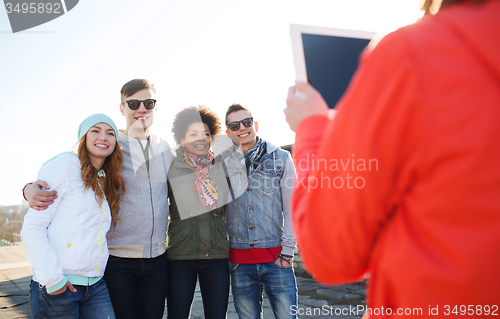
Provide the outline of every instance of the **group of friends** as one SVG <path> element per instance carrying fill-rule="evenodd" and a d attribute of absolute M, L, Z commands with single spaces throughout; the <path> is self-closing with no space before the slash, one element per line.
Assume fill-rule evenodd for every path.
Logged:
<path fill-rule="evenodd" d="M 221 121 L 215 112 L 204 106 L 187 107 L 174 116 L 172 132 L 178 148 L 174 152 L 166 141 L 150 133 L 157 108 L 155 86 L 145 79 L 134 79 L 124 85 L 121 91 L 120 111 L 126 119 L 126 130 L 120 131 L 109 117 L 103 114 L 93 114 L 82 122 L 78 130 L 78 153 L 63 153 L 45 163 L 40 170 L 37 181 L 25 187 L 23 193 L 31 207 L 26 215 L 21 234 L 34 273 L 30 288 L 30 303 L 33 317 L 39 318 L 163 318 L 166 297 L 169 318 L 189 318 L 196 284 L 199 280 L 206 318 L 226 318 L 231 281 L 235 307 L 240 318 L 261 318 L 263 288 L 268 296 L 276 318 L 291 318 L 289 307 L 297 304 L 297 291 L 292 262 L 295 244 L 289 206 L 295 173 L 290 153 L 257 136 L 258 126 L 249 109 L 238 104 L 230 105 L 225 116 L 226 133 L 233 145 L 217 156 L 211 150 L 212 141 L 221 133 Z"/>
<path fill-rule="evenodd" d="M 297 83 L 289 89 L 285 110 L 286 120 L 296 135 L 293 151 L 298 176 L 289 153 L 257 136 L 258 125 L 248 108 L 233 103 L 225 113 L 226 134 L 233 144 L 217 156 L 210 151 L 213 138 L 221 132 L 220 118 L 205 106 L 188 107 L 175 116 L 172 132 L 178 147 L 174 156 L 166 142 L 149 133 L 156 111 L 155 89 L 147 80 L 133 80 L 122 87 L 120 108 L 128 123 L 123 132 L 106 116 L 98 113 L 84 120 L 78 130 L 79 154 L 62 154 L 44 164 L 35 183 L 26 185 L 23 192 L 30 205 L 21 233 L 34 273 L 29 297 L 34 318 L 43 318 L 104 318 L 162 318 L 166 296 L 169 318 L 188 318 L 197 278 L 202 292 L 205 318 L 225 318 L 230 285 L 239 319 L 262 319 L 262 294 L 265 289 L 276 318 L 296 318 L 297 290 L 292 265 L 296 237 L 304 265 L 317 281 L 331 285 L 368 278 L 366 317 L 433 317 L 498 315 L 500 302 L 498 291 L 500 259 L 495 252 L 500 246 L 500 146 L 500 40 L 500 0 L 441 0 L 438 14 L 426 14 L 422 20 L 389 34 L 365 50 L 350 85 L 334 110 L 330 110 L 321 95 L 308 83 Z M 349 165 L 341 170 L 322 165 L 332 159 L 377 159 L 376 170 L 357 169 Z M 347 174 L 364 179 L 363 188 L 318 187 L 319 182 L 343 177 Z M 425 0 L 426 11 L 436 7 L 436 1 Z"/>

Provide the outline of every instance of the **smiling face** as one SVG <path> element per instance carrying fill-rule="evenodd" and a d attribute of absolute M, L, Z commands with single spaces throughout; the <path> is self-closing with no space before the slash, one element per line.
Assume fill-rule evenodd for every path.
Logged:
<path fill-rule="evenodd" d="M 211 136 L 210 131 L 208 125 L 202 122 L 196 122 L 189 125 L 186 133 L 184 139 L 181 140 L 181 146 L 185 147 L 187 151 L 193 154 L 200 156 L 206 155 L 210 149 L 211 145 Z"/>
<path fill-rule="evenodd" d="M 86 147 L 88 152 L 88 156 L 91 162 L 96 169 L 100 169 L 105 160 L 107 156 L 111 155 L 115 148 L 116 144 L 116 140 L 115 131 L 111 127 L 111 126 L 105 123 L 98 123 L 90 128 L 86 135 Z"/>
<path fill-rule="evenodd" d="M 256 134 L 258 131 L 258 123 L 254 121 L 254 124 L 250 127 L 245 127 L 241 122 L 237 131 L 233 131 L 229 129 L 226 129 L 226 134 L 237 144 L 241 147 L 244 152 L 249 150 L 255 146 L 257 140 L 256 138 Z M 243 119 L 252 117 L 249 111 L 243 110 L 230 113 L 227 117 L 227 123 L 244 120 Z"/>
<path fill-rule="evenodd" d="M 149 127 L 153 124 L 155 116 L 156 111 L 156 107 L 150 110 L 146 109 L 142 102 L 137 110 L 131 110 L 127 103 L 122 103 L 120 106 L 120 110 L 122 114 L 126 117 L 127 128 L 126 129 L 126 134 L 132 137 L 147 137 L 149 134 Z M 138 100 L 155 99 L 155 93 L 148 89 L 144 89 L 139 91 L 132 95 L 125 98 L 122 98 L 122 102 L 130 100 Z"/>

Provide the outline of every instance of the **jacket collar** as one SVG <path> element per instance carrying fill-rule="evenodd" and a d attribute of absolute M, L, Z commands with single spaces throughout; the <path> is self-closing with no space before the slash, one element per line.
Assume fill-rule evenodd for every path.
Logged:
<path fill-rule="evenodd" d="M 266 153 L 269 154 L 270 154 L 279 149 L 279 147 L 266 140 L 262 139 L 263 142 L 266 143 Z M 238 145 L 233 142 L 233 143 L 229 149 L 230 152 L 232 153 L 236 152 L 239 147 Z M 241 151 L 241 148 L 240 149 Z"/>
<path fill-rule="evenodd" d="M 130 141 L 135 140 L 133 141 L 138 141 L 138 138 L 134 138 L 129 136 L 126 134 L 125 134 L 123 130 L 119 130 L 118 134 L 118 138 L 124 141 Z M 155 135 L 151 134 L 150 134 L 148 138 L 150 141 L 150 143 L 156 141 L 156 139 Z"/>
<path fill-rule="evenodd" d="M 183 150 L 182 147 L 178 147 L 176 150 L 176 156 L 173 163 L 173 166 L 179 168 L 188 168 L 194 170 L 194 169 L 185 162 L 182 158 L 182 154 Z M 214 158 L 212 162 L 212 165 L 220 161 L 221 157 L 221 155 L 219 155 L 215 157 Z"/>

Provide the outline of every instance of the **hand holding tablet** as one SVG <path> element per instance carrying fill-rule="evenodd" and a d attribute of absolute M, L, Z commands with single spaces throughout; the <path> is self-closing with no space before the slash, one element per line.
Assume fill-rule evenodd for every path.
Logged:
<path fill-rule="evenodd" d="M 330 110 L 320 93 L 316 90 L 308 82 L 296 82 L 296 85 L 289 88 L 287 99 L 286 101 L 287 107 L 284 111 L 288 123 L 293 131 L 295 131 L 300 122 L 305 118 L 316 115 L 330 116 L 329 112 L 333 112 L 335 110 Z"/>

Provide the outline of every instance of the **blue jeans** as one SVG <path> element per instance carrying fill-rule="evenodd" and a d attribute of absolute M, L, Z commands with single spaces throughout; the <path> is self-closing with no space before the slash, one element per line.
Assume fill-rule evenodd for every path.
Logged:
<path fill-rule="evenodd" d="M 186 319 L 190 318 L 191 306 L 194 294 L 197 278 L 199 277 L 200 286 L 204 308 L 205 319 L 225 319 L 227 310 L 229 293 L 229 264 L 228 259 L 207 259 L 203 260 L 168 260 L 169 283 L 167 300 L 168 308 L 168 319 Z"/>
<path fill-rule="evenodd" d="M 265 290 L 276 319 L 295 319 L 296 315 L 291 315 L 291 308 L 293 305 L 297 306 L 297 290 L 294 272 L 292 267 L 281 267 L 273 262 L 268 263 L 246 264 L 230 264 L 232 292 L 236 311 L 240 319 L 258 319 L 262 318 L 263 289 Z"/>
<path fill-rule="evenodd" d="M 166 253 L 155 258 L 122 258 L 113 256 L 109 256 L 104 277 L 106 281 L 111 299 L 115 312 L 116 318 L 121 319 L 134 319 L 138 318 L 157 319 L 162 319 L 165 308 L 165 300 L 168 288 L 167 285 L 168 279 Z"/>
<path fill-rule="evenodd" d="M 113 309 L 106 285 L 103 279 L 90 286 L 73 285 L 77 291 L 73 293 L 66 289 L 63 293 L 55 295 L 48 294 L 45 286 L 41 286 L 38 282 L 32 280 L 30 284 L 29 295 L 29 302 L 31 310 L 31 314 L 33 318 L 45 318 L 90 319 L 115 319 Z"/>

